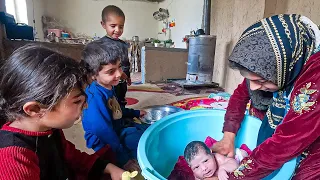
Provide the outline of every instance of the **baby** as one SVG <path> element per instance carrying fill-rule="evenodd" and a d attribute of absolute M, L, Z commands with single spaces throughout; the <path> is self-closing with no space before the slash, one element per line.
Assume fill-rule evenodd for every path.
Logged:
<path fill-rule="evenodd" d="M 228 178 L 227 172 L 231 172 L 235 170 L 239 165 L 237 161 L 235 159 L 226 157 L 222 155 L 216 153 L 212 153 L 210 149 L 206 146 L 206 144 L 200 141 L 193 141 L 186 146 L 184 153 L 184 157 L 187 162 L 192 170 L 194 174 L 196 180 L 200 180 L 208 178 L 216 177 L 220 180 L 227 180 Z M 242 150 L 241 149 L 243 156 L 248 156 L 246 152 Z"/>

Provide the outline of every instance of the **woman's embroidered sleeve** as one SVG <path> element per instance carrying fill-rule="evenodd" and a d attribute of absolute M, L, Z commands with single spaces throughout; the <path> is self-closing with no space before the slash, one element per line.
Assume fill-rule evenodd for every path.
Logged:
<path fill-rule="evenodd" d="M 223 132 L 228 132 L 237 133 L 240 126 L 244 117 L 247 105 L 250 99 L 249 94 L 249 92 L 246 84 L 246 80 L 245 80 L 240 84 L 239 84 L 237 88 L 236 88 L 229 101 L 229 103 L 225 117 L 224 127 L 223 128 Z"/>

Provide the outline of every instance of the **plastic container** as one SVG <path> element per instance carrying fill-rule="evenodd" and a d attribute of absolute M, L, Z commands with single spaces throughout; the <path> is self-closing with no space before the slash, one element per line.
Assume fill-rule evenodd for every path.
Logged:
<path fill-rule="evenodd" d="M 189 142 L 196 140 L 204 141 L 207 136 L 210 136 L 219 141 L 223 136 L 222 130 L 225 112 L 224 110 L 199 110 L 197 111 L 183 111 L 168 116 L 150 126 L 141 137 L 138 147 L 138 161 L 142 171 L 142 175 L 149 180 L 165 180 L 171 172 L 179 156 L 183 154 L 184 149 Z M 257 136 L 261 122 L 259 119 L 246 115 L 236 138 L 235 146 L 238 147 L 242 144 L 246 144 L 250 149 L 254 149 L 256 146 Z M 293 159 L 285 164 L 279 171 L 264 179 L 283 180 L 289 180 L 294 171 L 296 163 L 296 159 Z M 271 176 L 277 174 L 272 178 Z"/>
<path fill-rule="evenodd" d="M 48 29 L 47 32 L 48 30 L 48 34 L 52 33 L 50 32 L 55 33 L 56 37 L 61 37 L 61 30 L 59 29 Z"/>
<path fill-rule="evenodd" d="M 69 34 L 64 32 L 62 32 L 61 35 L 62 38 L 69 38 Z"/>

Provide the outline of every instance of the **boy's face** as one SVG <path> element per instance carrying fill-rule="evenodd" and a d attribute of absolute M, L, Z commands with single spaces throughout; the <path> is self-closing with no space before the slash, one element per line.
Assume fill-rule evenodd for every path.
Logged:
<path fill-rule="evenodd" d="M 118 60 L 116 64 L 111 64 L 103 65 L 103 67 L 102 68 L 94 78 L 96 79 L 99 84 L 108 89 L 112 89 L 112 86 L 114 86 L 118 85 L 120 79 L 123 72 L 121 67 L 120 60 Z"/>
<path fill-rule="evenodd" d="M 215 159 L 213 155 L 212 154 L 208 154 L 203 150 L 199 150 L 198 154 L 193 157 L 189 164 L 196 178 L 201 179 L 212 177 L 217 169 L 217 167 Z"/>
<path fill-rule="evenodd" d="M 105 17 L 105 22 L 101 21 L 102 28 L 103 27 L 106 31 L 107 35 L 113 38 L 114 39 L 119 39 L 119 38 L 123 33 L 125 20 L 124 17 L 123 17 L 116 15 L 110 14 Z"/>

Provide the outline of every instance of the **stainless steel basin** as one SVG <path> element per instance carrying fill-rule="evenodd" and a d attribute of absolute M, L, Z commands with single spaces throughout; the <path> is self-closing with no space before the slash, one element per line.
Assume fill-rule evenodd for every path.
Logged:
<path fill-rule="evenodd" d="M 147 113 L 144 117 L 141 118 L 141 121 L 148 124 L 152 124 L 157 121 L 171 114 L 173 114 L 177 112 L 183 111 L 185 110 L 174 106 L 165 105 L 161 105 L 159 106 L 151 106 L 144 109 Z"/>

